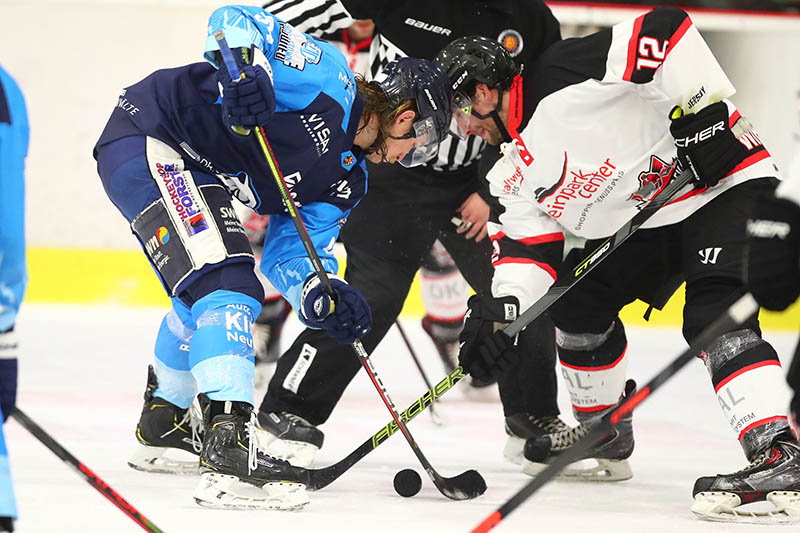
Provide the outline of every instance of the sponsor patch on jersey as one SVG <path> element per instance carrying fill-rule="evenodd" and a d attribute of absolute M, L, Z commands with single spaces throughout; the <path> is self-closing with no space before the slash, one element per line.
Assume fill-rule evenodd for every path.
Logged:
<path fill-rule="evenodd" d="M 341 161 L 342 167 L 349 171 L 356 163 L 356 159 L 354 155 L 353 155 L 351 151 L 346 151 L 341 154 Z"/>
<path fill-rule="evenodd" d="M 173 164 L 156 162 L 155 167 L 168 195 L 165 199 L 176 213 L 178 218 L 183 224 L 189 236 L 195 235 L 209 228 L 195 195 L 197 190 L 193 187 L 193 181 L 190 176 L 185 175 L 185 171 L 179 169 Z"/>
<path fill-rule="evenodd" d="M 275 58 L 287 66 L 303 71 L 306 63 L 315 64 L 320 62 L 322 55 L 322 49 L 304 34 L 288 24 L 280 21 L 280 32 L 278 42 L 275 53 Z"/>
<path fill-rule="evenodd" d="M 520 33 L 513 29 L 506 29 L 501 32 L 498 37 L 498 42 L 508 51 L 511 56 L 517 56 L 522 51 L 523 45 L 523 39 Z"/>

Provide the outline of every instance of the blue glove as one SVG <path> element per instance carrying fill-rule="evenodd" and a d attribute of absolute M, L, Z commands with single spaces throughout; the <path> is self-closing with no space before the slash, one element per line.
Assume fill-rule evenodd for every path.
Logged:
<path fill-rule="evenodd" d="M 325 291 L 317 275 L 312 275 L 305 282 L 301 297 L 301 309 L 302 321 L 312 327 L 322 327 L 333 339 L 342 344 L 347 344 L 351 343 L 367 334 L 372 329 L 372 315 L 368 304 L 360 292 L 336 276 L 329 275 L 329 279 L 337 297 L 335 306 Z"/>
<path fill-rule="evenodd" d="M 266 70 L 260 65 L 250 65 L 253 55 L 249 48 L 237 48 L 232 50 L 240 70 L 245 75 L 243 79 L 233 80 L 223 61 L 219 62 L 220 67 L 217 73 L 217 79 L 222 95 L 222 110 L 223 122 L 230 128 L 252 128 L 266 125 L 274 115 L 275 109 L 275 94 L 271 79 Z"/>
<path fill-rule="evenodd" d="M 0 408 L 4 421 L 8 418 L 14 409 L 16 400 L 17 384 L 18 365 L 17 361 L 18 347 L 17 339 L 12 329 L 6 332 L 0 332 Z"/>

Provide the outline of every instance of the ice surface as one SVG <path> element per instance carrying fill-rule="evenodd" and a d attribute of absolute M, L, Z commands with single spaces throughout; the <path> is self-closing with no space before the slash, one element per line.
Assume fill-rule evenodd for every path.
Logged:
<path fill-rule="evenodd" d="M 198 479 L 136 472 L 125 464 L 136 444 L 134 438 L 154 337 L 164 309 L 24 305 L 18 324 L 23 345 L 18 404 L 40 425 L 154 523 L 168 533 L 193 533 L 230 531 L 284 533 L 469 531 L 531 479 L 501 457 L 505 438 L 499 401 L 484 403 L 463 400 L 459 386 L 448 393 L 439 407 L 447 425 L 437 428 L 425 412 L 409 426 L 426 456 L 443 476 L 453 476 L 472 467 L 481 471 L 489 486 L 485 495 L 473 501 L 455 502 L 443 498 L 424 474 L 422 492 L 409 500 L 393 493 L 392 478 L 399 469 L 414 468 L 423 473 L 406 442 L 398 433 L 327 488 L 311 494 L 311 503 L 305 510 L 293 513 L 206 510 L 196 506 L 190 496 Z M 613 485 L 551 483 L 518 508 L 494 531 L 590 532 L 741 532 L 764 529 L 760 527 L 699 522 L 689 511 L 692 484 L 698 476 L 735 470 L 746 464 L 736 438 L 722 416 L 702 362 L 694 361 L 635 412 L 634 421 L 637 444 L 632 460 L 634 479 Z M 14 421 L 7 422 L 6 433 L 21 518 L 17 524 L 19 532 L 136 532 L 140 528 Z M 327 441 L 317 460 L 320 466 L 339 461 L 391 419 L 365 374 L 355 379 L 331 419 L 323 427 Z M 643 383 L 686 347 L 678 330 L 628 327 L 630 362 L 628 375 Z M 374 363 L 398 408 L 403 409 L 423 393 L 425 388 L 398 334 L 393 329 L 374 355 Z M 445 374 L 430 342 L 415 319 L 403 322 L 432 380 L 437 381 Z M 795 334 L 767 332 L 787 369 L 795 341 Z M 300 327 L 293 316 L 287 325 L 284 342 L 289 343 Z M 783 382 L 775 384 L 775 393 L 788 403 L 789 390 Z M 560 405 L 568 412 L 567 397 L 561 386 Z"/>

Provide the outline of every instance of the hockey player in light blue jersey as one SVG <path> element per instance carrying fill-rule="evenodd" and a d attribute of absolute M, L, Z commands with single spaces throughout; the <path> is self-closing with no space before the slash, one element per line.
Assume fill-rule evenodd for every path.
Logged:
<path fill-rule="evenodd" d="M 234 197 L 260 214 L 271 214 L 260 266 L 267 278 L 285 296 L 306 326 L 323 329 L 340 343 L 353 343 L 372 328 L 368 301 L 345 281 L 334 276 L 338 266 L 331 248 L 351 209 L 368 190 L 364 159 L 413 166 L 433 158 L 450 122 L 451 92 L 446 74 L 431 62 L 406 58 L 393 64 L 382 78 L 369 82 L 353 76 L 344 57 L 333 46 L 304 34 L 259 7 L 226 6 L 211 14 L 205 51 L 206 62 L 160 70 L 122 91 L 119 101 L 94 150 L 99 173 L 108 196 L 128 221 L 174 304 L 159 328 L 155 349 L 155 369 L 149 372 L 144 407 L 136 432 L 143 449 L 129 461 L 133 467 L 151 471 L 196 471 L 197 466 L 168 459 L 161 452 L 174 447 L 199 454 L 204 477 L 194 497 L 203 506 L 292 509 L 308 503 L 303 488 L 308 473 L 259 451 L 252 417 L 254 356 L 251 326 L 263 303 L 263 289 L 253 270 L 254 259 L 244 231 L 231 206 Z M 262 151 L 253 136 L 236 132 L 262 126 L 325 269 L 329 272 L 338 301 L 332 307 L 288 215 Z M 214 32 L 222 28 L 244 78 L 233 81 L 219 55 Z M 236 479 L 264 487 L 266 494 L 258 498 L 238 498 L 228 489 Z M 198 392 L 206 431 L 192 421 L 188 410 Z"/>
<path fill-rule="evenodd" d="M 27 272 L 25 260 L 24 219 L 24 165 L 28 149 L 29 129 L 26 107 L 22 94 L 14 79 L 0 66 L 0 407 L 3 422 L 8 418 L 15 406 L 17 384 L 17 363 L 19 346 L 14 329 L 17 315 L 27 282 Z M 2 426 L 0 424 L 0 531 L 13 531 L 13 520 L 18 517 L 11 478 L 9 461 Z"/>

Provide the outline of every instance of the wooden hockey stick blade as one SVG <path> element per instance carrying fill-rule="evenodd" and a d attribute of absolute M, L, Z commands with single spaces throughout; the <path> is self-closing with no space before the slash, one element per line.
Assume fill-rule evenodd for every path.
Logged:
<path fill-rule="evenodd" d="M 604 416 L 602 421 L 571 447 L 560 455 L 541 472 L 500 507 L 473 529 L 471 533 L 484 533 L 492 529 L 538 490 L 555 477 L 570 464 L 583 457 L 588 450 L 608 433 L 609 429 L 643 402 L 656 390 L 717 339 L 721 335 L 738 327 L 758 311 L 758 304 L 748 292 L 738 300 L 711 324 L 704 329 L 689 347 L 656 375 L 643 387 Z"/>

